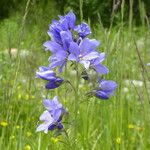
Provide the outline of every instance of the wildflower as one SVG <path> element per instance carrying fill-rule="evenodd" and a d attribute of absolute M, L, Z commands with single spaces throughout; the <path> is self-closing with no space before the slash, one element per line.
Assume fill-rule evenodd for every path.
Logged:
<path fill-rule="evenodd" d="M 48 81 L 46 85 L 45 86 L 46 89 L 53 89 L 59 87 L 63 81 L 63 79 L 56 76 L 56 75 L 53 71 L 46 67 L 42 67 L 44 66 L 40 67 L 39 66 L 39 71 L 36 72 L 36 77 L 39 78 L 43 79 Z"/>
<path fill-rule="evenodd" d="M 4 121 L 1 121 L 0 124 L 0 126 L 5 127 L 9 124 L 8 123 Z"/>
<path fill-rule="evenodd" d="M 92 91 L 92 92 L 97 98 L 104 99 L 108 99 L 110 95 L 112 95 L 117 86 L 117 85 L 114 81 L 108 80 L 109 81 L 103 80 L 102 80 L 98 82 L 100 82 L 100 83 L 97 89 Z"/>
<path fill-rule="evenodd" d="M 31 150 L 31 146 L 30 145 L 26 145 L 24 148 L 24 150 Z"/>
<path fill-rule="evenodd" d="M 16 139 L 15 138 L 15 136 L 13 134 L 11 137 L 10 135 L 10 140 Z"/>
<path fill-rule="evenodd" d="M 19 92 L 18 97 L 18 99 L 21 99 L 22 96 Z"/>
<path fill-rule="evenodd" d="M 43 121 L 43 123 L 39 125 L 36 131 L 38 132 L 39 131 L 44 131 L 44 133 L 47 133 L 49 129 L 50 130 L 56 129 L 60 130 L 64 127 L 63 126 L 61 122 L 62 118 L 65 113 L 66 112 L 61 103 L 60 104 L 56 95 L 52 100 L 45 99 L 43 100 L 43 104 L 46 109 L 40 117 L 40 121 Z"/>
<path fill-rule="evenodd" d="M 85 38 L 85 37 L 91 33 L 89 26 L 84 22 L 79 25 L 75 26 L 74 31 L 76 31 L 78 33 L 79 37 Z"/>
<path fill-rule="evenodd" d="M 116 139 L 116 143 L 119 144 L 121 143 L 121 138 L 119 137 L 117 138 Z"/>
<path fill-rule="evenodd" d="M 59 20 L 53 20 L 49 27 L 48 34 L 51 38 L 51 40 L 56 42 L 60 44 L 61 44 L 64 42 L 62 41 L 64 37 L 62 39 L 61 34 L 61 32 L 64 31 L 72 31 L 70 32 L 74 31 L 77 32 L 77 33 L 79 37 L 77 38 L 84 38 L 91 33 L 89 26 L 84 22 L 83 22 L 79 25 L 75 26 L 76 17 L 74 13 L 71 10 L 69 13 L 64 16 L 59 16 Z M 73 39 L 76 40 L 78 39 Z"/>
<path fill-rule="evenodd" d="M 97 58 L 91 60 L 90 63 L 90 67 L 95 70 L 98 74 L 107 74 L 108 72 L 108 68 L 102 65 L 101 63 L 105 58 L 105 53 L 99 53 Z"/>
<path fill-rule="evenodd" d="M 50 50 L 52 53 L 52 54 L 49 59 L 50 63 L 49 68 L 53 69 L 54 68 L 58 66 L 60 67 L 59 70 L 59 72 L 62 72 L 62 70 L 66 63 L 67 62 L 68 54 L 69 53 L 68 50 L 71 42 L 73 41 L 71 32 L 69 31 L 62 31 L 61 30 L 60 35 L 62 39 L 62 43 L 61 45 L 54 41 L 48 41 L 44 43 L 44 48 L 45 46 L 46 50 Z"/>
<path fill-rule="evenodd" d="M 57 137 L 53 137 L 52 136 L 51 141 L 53 141 L 53 143 L 57 143 L 60 139 Z"/>
<path fill-rule="evenodd" d="M 70 11 L 67 15 L 63 16 L 59 16 L 59 19 L 61 20 L 54 20 L 53 19 L 52 24 L 50 24 L 48 32 L 48 34 L 51 38 L 53 42 L 54 41 L 60 44 L 64 43 L 62 42 L 62 38 L 60 33 L 62 32 L 60 31 L 70 31 L 68 30 L 73 29 L 75 24 L 76 18 L 73 12 Z"/>
<path fill-rule="evenodd" d="M 130 129 L 132 129 L 136 127 L 132 124 L 129 124 L 128 127 Z"/>
<path fill-rule="evenodd" d="M 16 129 L 20 129 L 20 126 L 18 125 L 16 125 Z"/>
<path fill-rule="evenodd" d="M 27 133 L 26 131 L 26 136 L 29 137 L 33 136 L 32 135 L 32 133 L 28 131 Z"/>
<path fill-rule="evenodd" d="M 96 48 L 99 44 L 99 42 L 94 39 L 91 40 L 87 38 L 80 41 L 79 46 L 77 43 L 73 42 L 70 43 L 69 51 L 70 53 L 68 57 L 68 60 L 79 62 L 81 64 L 87 69 L 89 69 L 89 67 L 94 68 L 98 70 L 99 73 L 100 71 L 103 75 L 103 73 L 107 73 L 107 70 L 101 65 L 100 64 L 104 59 L 103 54 L 99 54 L 99 53 L 95 51 Z"/>

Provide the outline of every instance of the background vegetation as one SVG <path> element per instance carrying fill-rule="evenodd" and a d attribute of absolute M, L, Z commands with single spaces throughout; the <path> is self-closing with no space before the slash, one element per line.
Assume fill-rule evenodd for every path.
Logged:
<path fill-rule="evenodd" d="M 150 61 L 150 27 L 149 20 L 150 4 L 149 0 L 138 1 L 132 0 L 113 1 L 107 0 L 82 0 L 78 1 L 68 0 L 45 0 L 41 1 L 35 0 L 22 1 L 16 0 L 1 0 L 0 3 L 0 77 L 0 104 L 0 149 L 7 150 L 54 150 L 58 149 L 93 150 L 107 150 L 111 149 L 118 150 L 149 150 L 150 148 L 150 96 L 150 67 L 145 65 Z M 49 39 L 47 34 L 48 26 L 52 19 L 56 19 L 59 14 L 63 15 L 71 9 L 74 10 L 79 22 L 83 20 L 90 24 L 94 38 L 101 41 L 101 45 L 98 50 L 106 53 L 105 65 L 107 65 L 110 71 L 106 78 L 117 81 L 118 87 L 115 96 L 112 96 L 109 101 L 101 101 L 95 98 L 87 99 L 83 96 L 89 85 L 83 86 L 83 81 L 79 82 L 80 93 L 79 102 L 86 101 L 79 105 L 77 120 L 69 120 L 69 124 L 65 124 L 65 128 L 69 136 L 68 139 L 65 134 L 55 137 L 50 133 L 46 135 L 43 133 L 35 133 L 35 131 L 39 116 L 44 109 L 41 104 L 41 98 L 45 95 L 51 99 L 55 94 L 59 95 L 60 100 L 70 112 L 69 118 L 73 118 L 74 115 L 72 105 L 73 92 L 65 86 L 60 87 L 58 90 L 50 92 L 44 90 L 43 85 L 45 84 L 39 79 L 35 79 L 35 73 L 39 66 L 48 64 L 47 60 L 50 54 L 45 52 L 42 43 Z M 63 77 L 74 78 L 73 74 L 69 69 Z M 76 128 L 75 135 L 73 129 Z"/>

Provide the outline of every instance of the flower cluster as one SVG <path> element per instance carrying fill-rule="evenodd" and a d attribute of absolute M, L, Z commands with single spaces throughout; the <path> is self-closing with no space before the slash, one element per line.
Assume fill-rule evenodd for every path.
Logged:
<path fill-rule="evenodd" d="M 43 113 L 40 117 L 40 121 L 43 121 L 43 123 L 39 125 L 36 131 L 38 132 L 39 131 L 44 131 L 46 133 L 49 131 L 47 130 L 52 130 L 56 128 L 57 129 L 59 130 L 63 128 L 63 126 L 61 122 L 62 117 L 66 112 L 66 111 L 63 107 L 61 103 L 60 104 L 56 95 L 52 100 L 45 99 L 43 100 L 43 104 L 46 110 Z"/>
<path fill-rule="evenodd" d="M 90 27 L 84 22 L 76 26 L 76 16 L 71 10 L 67 15 L 63 16 L 59 16 L 59 20 L 53 20 L 49 27 L 48 34 L 50 36 L 51 40 L 44 43 L 45 50 L 51 51 L 51 55 L 48 60 L 50 62 L 48 67 L 43 66 L 38 69 L 40 70 L 36 72 L 36 77 L 46 80 L 47 82 L 45 86 L 46 89 L 53 89 L 59 87 L 64 81 L 62 78 L 57 76 L 53 69 L 58 68 L 58 72 L 61 74 L 68 61 L 81 65 L 84 71 L 93 70 L 97 75 L 97 81 L 98 85 L 89 92 L 96 97 L 102 99 L 107 99 L 113 94 L 115 89 L 116 89 L 117 85 L 114 81 L 110 81 L 99 79 L 101 74 L 108 74 L 108 68 L 101 64 L 105 58 L 105 54 L 97 51 L 96 48 L 99 46 L 100 42 L 94 39 L 87 38 L 88 35 L 91 34 Z M 46 134 L 50 130 L 55 129 L 53 128 L 62 129 L 63 127 L 61 121 L 63 114 L 65 114 L 65 110 L 59 102 L 55 96 L 53 100 L 44 100 L 43 103 L 46 109 L 39 119 L 45 123 L 40 125 L 37 129 L 37 131 L 42 131 L 43 129 Z"/>

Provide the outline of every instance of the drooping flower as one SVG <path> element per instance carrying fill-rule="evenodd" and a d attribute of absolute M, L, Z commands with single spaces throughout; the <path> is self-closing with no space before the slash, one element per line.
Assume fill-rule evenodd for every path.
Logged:
<path fill-rule="evenodd" d="M 116 89 L 117 85 L 114 81 L 108 80 L 109 81 L 104 80 L 100 80 L 102 81 L 99 81 L 99 86 L 95 89 L 92 91 L 92 95 L 93 93 L 97 98 L 104 99 L 109 99 L 110 95 L 112 95 L 113 94 L 115 89 Z"/>
<path fill-rule="evenodd" d="M 56 76 L 56 75 L 53 71 L 46 67 L 42 66 L 43 67 L 39 67 L 39 71 L 36 72 L 36 77 L 39 78 L 43 79 L 48 81 L 45 86 L 46 89 L 53 89 L 58 87 L 63 83 L 63 79 L 59 77 Z"/>
<path fill-rule="evenodd" d="M 44 131 L 46 134 L 49 130 L 53 130 L 56 129 L 60 130 L 64 127 L 63 126 L 61 122 L 63 116 L 66 112 L 66 111 L 63 107 L 61 103 L 60 104 L 56 95 L 52 100 L 46 99 L 43 100 L 43 104 L 46 110 L 43 113 L 40 117 L 39 119 L 43 122 L 43 123 L 38 126 L 36 130 L 37 132 L 42 131 Z"/>

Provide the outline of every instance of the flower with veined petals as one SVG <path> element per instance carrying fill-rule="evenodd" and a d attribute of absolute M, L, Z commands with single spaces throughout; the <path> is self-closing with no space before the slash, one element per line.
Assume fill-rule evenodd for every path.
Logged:
<path fill-rule="evenodd" d="M 108 69 L 99 63 L 102 62 L 104 59 L 104 55 L 99 53 L 96 51 L 95 50 L 96 48 L 99 44 L 99 42 L 94 39 L 91 40 L 87 38 L 80 41 L 79 46 L 77 43 L 73 42 L 70 43 L 69 51 L 70 53 L 68 57 L 68 60 L 79 62 L 81 64 L 87 69 L 89 69 L 89 67 L 90 67 L 96 70 L 98 73 L 105 74 L 108 72 Z"/>
<path fill-rule="evenodd" d="M 52 130 L 56 129 L 60 130 L 64 127 L 63 126 L 61 122 L 63 116 L 66 112 L 66 111 L 63 107 L 61 103 L 60 104 L 56 95 L 52 100 L 45 99 L 43 100 L 43 104 L 46 109 L 40 117 L 39 119 L 43 122 L 43 123 L 38 126 L 36 130 L 37 132 L 41 131 L 45 131 L 43 132 L 46 133 L 50 130 Z"/>
<path fill-rule="evenodd" d="M 108 80 L 109 81 L 105 80 L 101 80 L 100 82 L 99 80 L 99 86 L 97 88 L 92 91 L 92 94 L 96 96 L 97 98 L 104 99 L 109 99 L 110 95 L 112 95 L 113 94 L 115 89 L 116 89 L 117 85 L 114 81 Z"/>
<path fill-rule="evenodd" d="M 39 71 L 36 72 L 36 77 L 39 78 L 43 79 L 48 81 L 45 86 L 46 89 L 53 89 L 58 87 L 62 84 L 63 80 L 62 78 L 56 76 L 56 75 L 53 71 L 46 67 L 42 66 L 43 67 L 39 67 Z"/>

